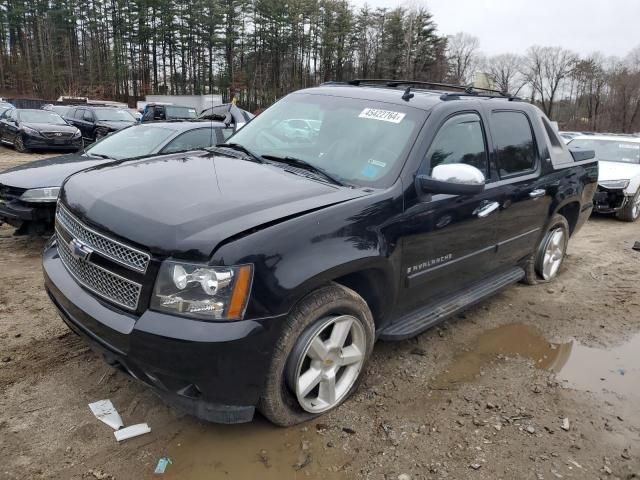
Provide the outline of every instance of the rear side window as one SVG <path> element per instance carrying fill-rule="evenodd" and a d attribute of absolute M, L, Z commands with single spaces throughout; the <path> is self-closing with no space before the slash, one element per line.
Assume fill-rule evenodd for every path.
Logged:
<path fill-rule="evenodd" d="M 508 176 L 528 172 L 535 168 L 537 155 L 530 123 L 526 115 L 520 112 L 506 111 L 492 112 L 491 123 L 492 135 L 496 148 L 498 168 L 501 176 Z"/>
<path fill-rule="evenodd" d="M 430 175 L 435 167 L 442 164 L 462 163 L 474 166 L 488 176 L 488 160 L 484 133 L 480 117 L 476 114 L 470 113 L 455 116 L 446 121 L 437 134 L 428 152 L 425 164 L 429 168 L 428 172 L 422 172 Z"/>

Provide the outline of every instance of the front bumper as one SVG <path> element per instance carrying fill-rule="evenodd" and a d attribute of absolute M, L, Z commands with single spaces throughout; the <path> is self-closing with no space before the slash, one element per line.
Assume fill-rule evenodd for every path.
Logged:
<path fill-rule="evenodd" d="M 81 136 L 77 138 L 70 138 L 58 139 L 54 138 L 38 137 L 31 135 L 23 135 L 24 143 L 26 148 L 31 149 L 65 150 L 76 150 L 82 148 L 83 145 Z"/>
<path fill-rule="evenodd" d="M 31 223 L 40 234 L 52 230 L 54 216 L 55 214 L 55 203 L 29 204 L 16 199 L 10 200 L 4 200 L 0 198 L 0 224 L 6 223 L 20 229 L 26 223 Z"/>
<path fill-rule="evenodd" d="M 606 214 L 615 213 L 623 209 L 626 205 L 628 198 L 625 194 L 623 189 L 609 189 L 599 186 L 594 196 L 594 210 L 599 213 Z"/>
<path fill-rule="evenodd" d="M 71 329 L 82 337 L 110 364 L 121 369 L 151 387 L 166 401 L 199 418 L 219 423 L 239 423 L 251 420 L 262 391 L 272 355 L 283 325 L 285 316 L 233 322 L 212 322 L 198 321 L 147 310 L 139 317 L 118 310 L 97 298 L 78 285 L 63 266 L 53 241 L 43 252 L 43 268 L 47 292 L 62 318 Z"/>

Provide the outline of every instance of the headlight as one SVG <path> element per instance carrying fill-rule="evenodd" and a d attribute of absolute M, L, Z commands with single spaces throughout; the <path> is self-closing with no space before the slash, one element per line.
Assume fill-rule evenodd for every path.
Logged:
<path fill-rule="evenodd" d="M 81 136 L 81 131 L 78 129 L 77 128 L 75 134 L 74 132 L 73 138 L 77 138 Z"/>
<path fill-rule="evenodd" d="M 253 273 L 253 265 L 246 265 L 230 267 L 217 267 L 204 265 L 181 263 L 173 261 L 163 261 L 155 285 L 151 305 L 151 309 L 207 320 L 237 320 L 243 317 L 251 288 Z"/>
<path fill-rule="evenodd" d="M 623 180 L 609 180 L 599 181 L 599 185 L 605 188 L 610 189 L 626 189 L 630 182 L 630 180 L 626 179 Z"/>
<path fill-rule="evenodd" d="M 30 135 L 39 136 L 41 136 L 40 132 L 32 128 L 25 126 L 23 126 L 23 128 L 24 132 Z"/>
<path fill-rule="evenodd" d="M 53 202 L 57 201 L 58 195 L 61 187 L 48 187 L 44 188 L 31 189 L 26 191 L 21 195 L 20 200 L 27 202 Z"/>

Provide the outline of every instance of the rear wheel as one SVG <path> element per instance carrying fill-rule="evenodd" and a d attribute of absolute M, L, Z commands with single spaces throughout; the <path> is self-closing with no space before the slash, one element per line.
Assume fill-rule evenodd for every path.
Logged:
<path fill-rule="evenodd" d="M 14 141 L 14 145 L 15 149 L 19 152 L 24 153 L 28 152 L 28 150 L 25 145 L 24 142 L 22 135 L 17 135 Z"/>
<path fill-rule="evenodd" d="M 530 258 L 525 268 L 526 274 L 524 281 L 529 284 L 547 283 L 555 279 L 565 258 L 570 234 L 570 230 L 567 220 L 561 215 L 555 215 L 552 219 L 550 226 L 535 251 Z"/>
<path fill-rule="evenodd" d="M 634 196 L 629 198 L 625 207 L 621 211 L 617 213 L 617 218 L 623 221 L 630 222 L 634 222 L 640 218 L 640 187 Z"/>
<path fill-rule="evenodd" d="M 281 338 L 276 348 L 259 408 L 263 415 L 277 425 L 288 426 L 303 422 L 337 407 L 355 391 L 373 347 L 375 327 L 371 313 L 365 301 L 352 290 L 337 284 L 330 284 L 315 291 L 302 300 L 288 318 Z"/>

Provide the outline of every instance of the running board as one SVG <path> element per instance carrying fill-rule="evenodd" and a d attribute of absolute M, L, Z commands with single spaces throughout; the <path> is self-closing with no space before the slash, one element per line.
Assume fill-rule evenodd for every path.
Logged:
<path fill-rule="evenodd" d="M 489 277 L 477 282 L 463 291 L 449 296 L 443 299 L 412 312 L 400 318 L 380 332 L 379 338 L 385 340 L 404 340 L 415 336 L 421 333 L 444 320 L 490 296 L 506 287 L 519 281 L 525 276 L 525 271 L 518 266 L 497 275 Z"/>

